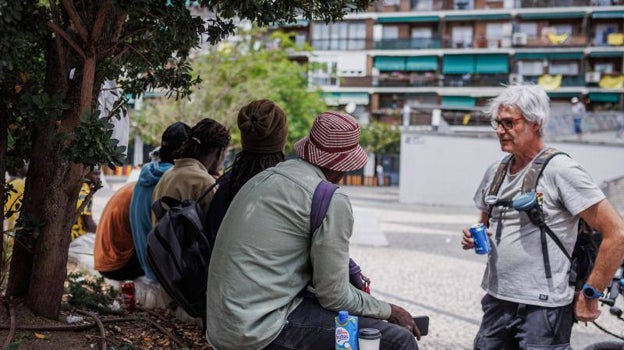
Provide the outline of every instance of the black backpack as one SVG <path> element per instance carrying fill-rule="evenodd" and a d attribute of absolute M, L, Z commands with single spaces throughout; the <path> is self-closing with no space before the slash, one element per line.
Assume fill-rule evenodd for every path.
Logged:
<path fill-rule="evenodd" d="M 206 309 L 206 295 L 208 267 L 211 255 L 212 247 L 207 238 L 203 224 L 202 213 L 199 204 L 204 197 L 213 190 L 217 182 L 205 190 L 196 201 L 187 199 L 180 201 L 170 197 L 163 197 L 153 203 L 152 208 L 158 220 L 155 227 L 147 234 L 147 255 L 148 261 L 155 274 L 157 279 L 170 297 L 192 317 L 201 317 L 205 325 Z M 162 204 L 166 204 L 167 210 Z"/>
<path fill-rule="evenodd" d="M 578 236 L 572 254 L 567 251 L 560 240 L 546 224 L 544 220 L 544 216 L 538 194 L 536 194 L 537 204 L 526 212 L 531 222 L 540 228 L 542 251 L 545 269 L 547 278 L 551 278 L 551 272 L 546 239 L 548 235 L 571 262 L 569 281 L 576 290 L 580 290 L 592 271 L 602 238 L 602 234 L 596 231 L 584 220 L 580 219 L 578 227 Z M 545 167 L 554 156 L 561 155 L 568 155 L 554 148 L 548 148 L 533 160 L 523 179 L 522 188 L 522 194 L 528 194 L 535 193 L 538 182 Z M 487 196 L 492 198 L 496 197 L 505 176 L 513 155 L 508 155 L 500 163 L 489 190 Z M 515 204 L 510 200 L 504 201 L 498 200 L 494 203 L 490 203 L 488 217 L 491 217 L 492 208 L 497 205 L 513 208 Z M 500 240 L 500 232 L 496 233 L 496 239 Z"/>

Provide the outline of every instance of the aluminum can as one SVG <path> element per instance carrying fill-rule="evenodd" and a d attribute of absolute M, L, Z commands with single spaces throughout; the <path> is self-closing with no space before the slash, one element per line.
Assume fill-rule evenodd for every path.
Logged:
<path fill-rule="evenodd" d="M 124 307 L 128 312 L 132 312 L 136 310 L 135 295 L 135 286 L 133 280 L 125 280 L 121 285 L 122 299 Z"/>
<path fill-rule="evenodd" d="M 489 253 L 491 251 L 491 247 L 489 239 L 487 234 L 487 230 L 484 224 L 478 223 L 471 226 L 469 230 L 474 241 L 474 246 L 476 254 L 484 255 Z"/>

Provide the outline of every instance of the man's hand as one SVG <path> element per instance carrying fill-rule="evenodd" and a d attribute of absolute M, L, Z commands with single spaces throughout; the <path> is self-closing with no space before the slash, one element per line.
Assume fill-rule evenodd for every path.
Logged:
<path fill-rule="evenodd" d="M 576 300 L 574 313 L 577 320 L 583 322 L 589 322 L 593 321 L 599 317 L 601 313 L 598 306 L 598 299 L 593 300 L 589 300 L 580 293 L 576 292 L 578 293 Z"/>
<path fill-rule="evenodd" d="M 474 240 L 468 228 L 466 228 L 462 230 L 463 234 L 463 235 L 461 244 L 463 249 L 466 250 L 473 249 L 474 247 Z"/>
<path fill-rule="evenodd" d="M 472 234 L 470 233 L 469 228 L 464 228 L 462 232 L 463 232 L 463 235 L 461 243 L 463 249 L 466 250 L 473 249 L 474 247 L 474 239 L 472 238 Z M 488 228 L 486 231 L 488 237 L 492 237 L 492 231 Z"/>
<path fill-rule="evenodd" d="M 407 329 L 420 341 L 421 336 L 421 332 L 416 325 L 410 313 L 404 309 L 394 304 L 390 304 L 391 308 L 391 314 L 388 320 L 391 323 L 396 324 Z"/>

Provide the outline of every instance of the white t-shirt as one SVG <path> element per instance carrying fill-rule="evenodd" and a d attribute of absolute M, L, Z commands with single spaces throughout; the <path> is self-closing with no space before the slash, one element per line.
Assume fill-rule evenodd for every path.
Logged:
<path fill-rule="evenodd" d="M 527 215 L 510 208 L 494 207 L 490 220 L 490 228 L 494 234 L 491 240 L 492 248 L 482 282 L 482 288 L 491 295 L 499 299 L 532 305 L 554 307 L 567 305 L 572 302 L 574 291 L 569 282 L 570 261 L 550 237 L 546 237 L 551 268 L 552 278 L 546 279 L 539 228 L 531 223 Z M 589 174 L 573 159 L 565 155 L 556 155 L 546 166 L 538 182 L 537 191 L 543 193 L 544 198 L 543 207 L 546 223 L 566 247 L 570 255 L 573 250 L 578 232 L 579 213 L 602 200 L 605 196 L 592 180 Z M 521 192 L 522 180 L 530 165 L 513 175 L 507 173 L 498 193 L 499 200 L 511 200 Z M 489 167 L 474 197 L 474 201 L 478 209 L 484 212 L 488 212 L 488 207 L 484 202 L 484 194 L 487 194 L 500 162 L 496 162 Z M 499 224 L 501 233 L 499 242 L 495 242 L 495 237 Z"/>

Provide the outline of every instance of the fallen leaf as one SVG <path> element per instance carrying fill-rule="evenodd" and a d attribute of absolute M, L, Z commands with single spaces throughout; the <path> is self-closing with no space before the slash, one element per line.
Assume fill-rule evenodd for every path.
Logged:
<path fill-rule="evenodd" d="M 34 334 L 37 339 L 46 339 L 48 338 L 45 334 L 37 333 L 35 332 Z"/>

